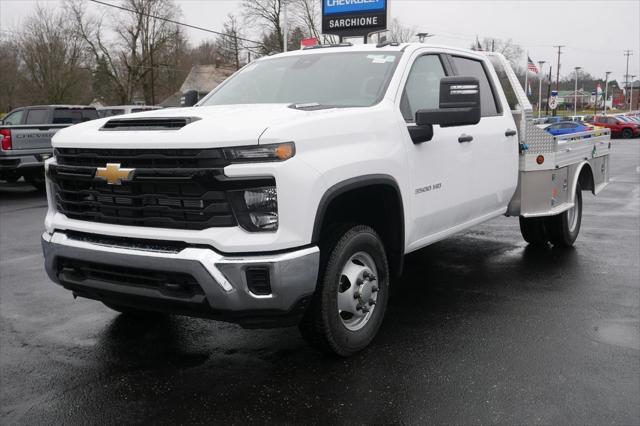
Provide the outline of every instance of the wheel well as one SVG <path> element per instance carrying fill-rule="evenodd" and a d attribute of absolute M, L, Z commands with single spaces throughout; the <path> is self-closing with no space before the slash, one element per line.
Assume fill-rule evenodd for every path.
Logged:
<path fill-rule="evenodd" d="M 593 191 L 595 190 L 593 173 L 590 164 L 585 164 L 582 168 L 578 177 L 578 181 L 583 191 L 588 190 Z"/>
<path fill-rule="evenodd" d="M 346 185 L 340 190 L 328 191 L 329 195 L 324 197 L 319 208 L 314 227 L 313 239 L 316 244 L 327 235 L 335 224 L 344 223 L 364 224 L 371 227 L 380 235 L 387 253 L 391 276 L 398 277 L 402 272 L 404 249 L 404 217 L 403 206 L 400 193 L 395 181 L 392 183 L 365 183 Z"/>

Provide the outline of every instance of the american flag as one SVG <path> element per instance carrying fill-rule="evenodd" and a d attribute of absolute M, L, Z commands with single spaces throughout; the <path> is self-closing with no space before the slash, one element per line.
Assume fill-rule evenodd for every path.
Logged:
<path fill-rule="evenodd" d="M 528 62 L 528 70 L 534 73 L 538 74 L 539 72 L 538 68 L 536 66 L 529 56 L 528 58 L 527 56 Z"/>

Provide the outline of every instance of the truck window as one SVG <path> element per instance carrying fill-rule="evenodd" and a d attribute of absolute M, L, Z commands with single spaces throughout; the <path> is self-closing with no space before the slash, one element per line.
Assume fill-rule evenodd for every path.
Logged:
<path fill-rule="evenodd" d="M 495 70 L 500 84 L 502 88 L 508 103 L 509 107 L 511 111 L 516 111 L 521 109 L 514 89 L 510 81 L 504 68 L 503 63 L 496 58 L 491 55 L 489 58 Z"/>
<path fill-rule="evenodd" d="M 30 109 L 27 114 L 26 123 L 24 124 L 45 124 L 47 117 L 47 109 Z"/>
<path fill-rule="evenodd" d="M 59 108 L 54 109 L 53 124 L 75 124 L 93 119 L 98 118 L 96 110 L 92 109 L 83 109 Z"/>
<path fill-rule="evenodd" d="M 410 72 L 402 95 L 400 108 L 404 119 L 408 122 L 413 122 L 417 110 L 424 109 L 435 109 L 439 108 L 439 99 L 440 79 L 446 76 L 444 68 L 438 55 L 425 55 L 417 58 L 413 64 Z"/>
<path fill-rule="evenodd" d="M 481 108 L 481 116 L 484 117 L 498 115 L 498 108 L 496 100 L 485 69 L 481 61 L 473 59 L 457 56 L 453 56 L 452 59 L 458 75 L 463 76 L 469 76 L 477 78 L 480 84 Z"/>
<path fill-rule="evenodd" d="M 3 119 L 3 123 L 6 125 L 18 125 L 21 123 L 22 117 L 24 113 L 24 110 L 18 110 L 8 115 Z"/>
<path fill-rule="evenodd" d="M 97 110 L 91 108 L 87 108 L 81 110 L 82 121 L 88 121 L 93 120 L 99 118 L 97 111 Z"/>
<path fill-rule="evenodd" d="M 384 95 L 397 64 L 401 52 L 378 51 L 327 53 L 312 53 L 287 57 L 278 57 L 263 59 L 249 64 L 234 76 L 228 79 L 203 101 L 201 105 L 259 104 L 269 103 L 290 104 L 316 104 L 333 107 L 367 107 L 378 103 Z"/>

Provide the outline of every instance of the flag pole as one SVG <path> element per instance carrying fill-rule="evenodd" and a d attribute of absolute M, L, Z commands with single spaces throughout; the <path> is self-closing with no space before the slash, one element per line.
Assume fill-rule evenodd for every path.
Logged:
<path fill-rule="evenodd" d="M 525 80 L 524 87 L 525 95 L 527 96 L 527 100 L 528 98 L 528 73 L 528 65 L 529 57 L 528 52 L 527 50 L 525 57 Z"/>

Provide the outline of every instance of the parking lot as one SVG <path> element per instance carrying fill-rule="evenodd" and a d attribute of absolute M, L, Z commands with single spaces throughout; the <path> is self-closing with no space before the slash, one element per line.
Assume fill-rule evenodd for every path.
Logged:
<path fill-rule="evenodd" d="M 613 140 L 610 186 L 596 198 L 585 193 L 582 230 L 573 250 L 529 249 L 520 236 L 517 219 L 499 218 L 408 256 L 404 276 L 394 283 L 387 316 L 378 337 L 367 350 L 345 360 L 318 354 L 303 342 L 296 329 L 246 330 L 231 324 L 178 317 L 157 317 L 146 321 L 118 315 L 98 302 L 72 298 L 70 293 L 51 283 L 44 273 L 40 244 L 46 200 L 25 183 L 0 186 L 0 405 L 2 424 L 87 423 L 248 423 L 416 423 L 637 424 L 640 420 L 640 177 L 640 140 Z"/>

